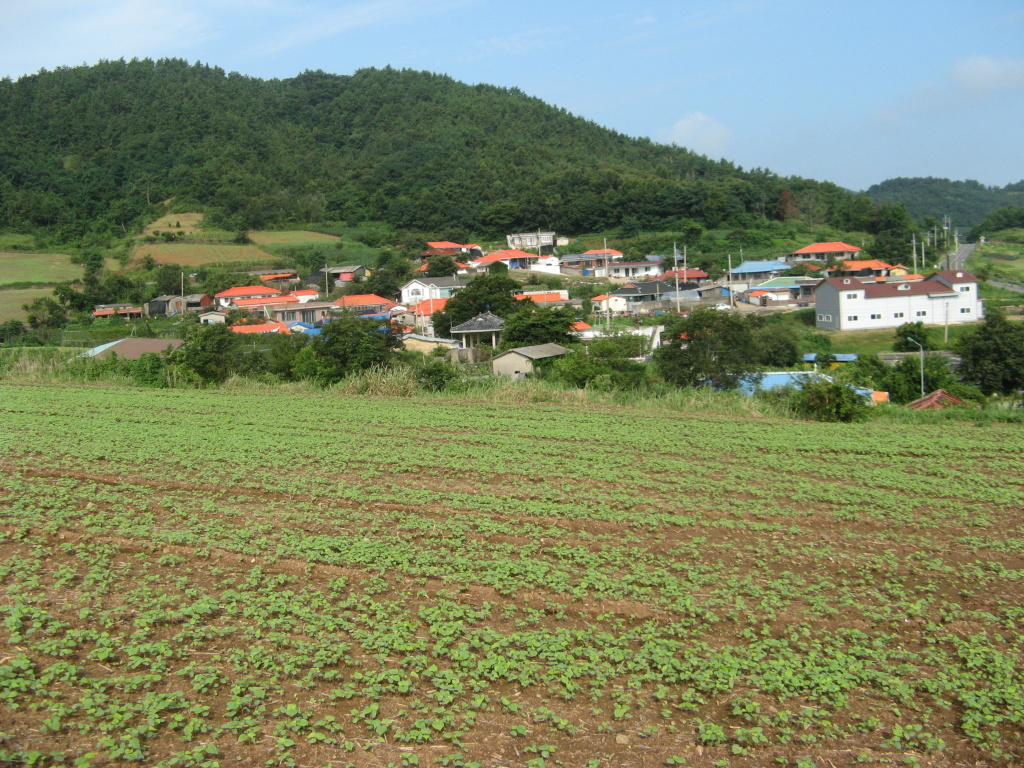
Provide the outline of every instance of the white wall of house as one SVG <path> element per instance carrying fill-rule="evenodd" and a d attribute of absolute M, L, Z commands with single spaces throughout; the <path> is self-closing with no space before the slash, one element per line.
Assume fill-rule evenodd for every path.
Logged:
<path fill-rule="evenodd" d="M 837 330 L 864 330 L 897 327 L 909 322 L 922 322 L 927 325 L 940 324 L 957 324 L 983 320 L 983 305 L 977 295 L 977 285 L 973 283 L 955 284 L 946 291 L 924 294 L 910 293 L 912 283 L 907 283 L 907 294 L 868 298 L 863 283 L 852 278 L 849 287 L 837 288 L 829 283 L 821 283 L 816 292 L 816 327 Z"/>

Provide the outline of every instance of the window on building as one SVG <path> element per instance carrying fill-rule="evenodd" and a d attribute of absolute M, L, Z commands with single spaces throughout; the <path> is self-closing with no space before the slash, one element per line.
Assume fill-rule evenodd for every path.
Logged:
<path fill-rule="evenodd" d="M 825 316 L 824 314 L 818 314 L 817 316 L 817 320 L 819 321 L 823 321 Z"/>
<path fill-rule="evenodd" d="M 922 317 L 927 316 L 927 311 L 921 310 L 918 311 L 914 314 L 918 317 Z"/>
<path fill-rule="evenodd" d="M 882 319 L 882 315 L 880 314 L 871 314 L 870 317 L 871 320 L 880 320 Z"/>
<path fill-rule="evenodd" d="M 893 317 L 897 319 L 905 317 L 903 312 L 895 312 L 893 316 Z"/>
<path fill-rule="evenodd" d="M 847 318 L 848 322 L 855 322 L 858 320 L 858 316 L 848 316 Z"/>
<path fill-rule="evenodd" d="M 958 289 L 961 292 L 969 292 L 970 290 L 970 286 L 959 286 Z"/>
<path fill-rule="evenodd" d="M 857 297 L 857 293 L 847 293 L 846 296 L 847 299 L 856 299 Z"/>
<path fill-rule="evenodd" d="M 971 313 L 971 308 L 965 307 L 959 309 L 961 314 L 966 314 Z"/>

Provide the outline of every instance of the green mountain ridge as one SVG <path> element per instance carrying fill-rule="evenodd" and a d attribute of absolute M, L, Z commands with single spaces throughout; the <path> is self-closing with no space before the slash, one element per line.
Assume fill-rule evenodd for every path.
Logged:
<path fill-rule="evenodd" d="M 566 233 L 605 231 L 612 228 L 684 229 L 689 225 L 742 229 L 795 218 L 844 230 L 879 231 L 880 208 L 868 197 L 827 182 L 782 177 L 763 169 L 746 170 L 681 148 L 625 136 L 512 89 L 460 83 L 446 76 L 408 70 L 364 69 L 347 76 L 308 71 L 290 79 L 264 81 L 202 64 L 173 59 L 102 62 L 0 81 L 0 228 L 17 231 L 41 230 L 66 243 L 124 236 L 160 210 L 155 203 L 171 198 L 207 212 L 209 220 L 224 228 L 249 229 L 292 223 L 380 221 L 419 232 L 501 234 L 540 227 Z"/>
<path fill-rule="evenodd" d="M 944 178 L 926 177 L 900 177 L 884 181 L 869 188 L 866 194 L 878 203 L 903 203 L 912 217 L 919 221 L 928 218 L 941 219 L 948 216 L 954 225 L 965 231 L 978 225 L 993 211 L 1000 208 L 1024 205 L 1024 180 L 1002 188 L 986 186 L 975 180 L 956 181 Z"/>

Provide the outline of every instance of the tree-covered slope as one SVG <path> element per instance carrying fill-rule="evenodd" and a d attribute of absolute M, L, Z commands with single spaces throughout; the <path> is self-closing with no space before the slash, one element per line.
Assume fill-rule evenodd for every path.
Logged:
<path fill-rule="evenodd" d="M 866 194 L 879 203 L 903 202 L 914 219 L 950 217 L 954 225 L 964 229 L 976 226 L 992 211 L 1001 207 L 1024 204 L 1024 181 L 1002 188 L 985 186 L 975 180 L 957 181 L 941 178 L 901 178 L 887 180 L 868 189 Z"/>
<path fill-rule="evenodd" d="M 748 226 L 760 219 L 798 216 L 851 229 L 869 230 L 877 208 L 866 196 L 852 194 L 832 184 L 782 178 L 763 170 L 748 171 L 679 148 L 624 136 L 512 89 L 462 84 L 444 76 L 422 72 L 366 69 L 347 77 L 311 71 L 290 79 L 265 81 L 179 60 L 132 60 L 61 69 L 0 82 L 0 228 L 44 228 L 70 240 L 91 232 L 126 232 L 154 211 L 152 204 L 171 197 L 203 207 L 221 226 L 248 228 L 291 222 L 384 220 L 404 229 L 491 232 L 543 227 L 571 233 L 602 230 L 624 224 L 670 227 L 694 220 L 705 226 Z"/>

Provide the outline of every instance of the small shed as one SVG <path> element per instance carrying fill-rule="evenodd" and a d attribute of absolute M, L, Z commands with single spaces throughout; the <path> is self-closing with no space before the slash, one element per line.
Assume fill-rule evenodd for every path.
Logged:
<path fill-rule="evenodd" d="M 964 406 L 968 404 L 966 401 L 951 394 L 939 389 L 907 404 L 904 407 L 914 411 L 925 410 L 941 410 L 949 407 Z"/>
<path fill-rule="evenodd" d="M 567 349 L 557 344 L 548 343 L 544 344 L 515 348 L 498 355 L 492 359 L 492 370 L 494 375 L 502 375 L 517 378 L 523 378 L 526 374 L 534 372 L 537 362 L 566 354 Z"/>

